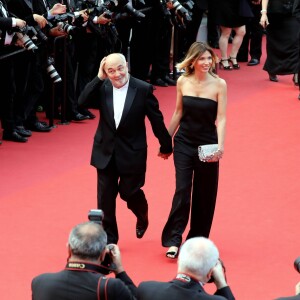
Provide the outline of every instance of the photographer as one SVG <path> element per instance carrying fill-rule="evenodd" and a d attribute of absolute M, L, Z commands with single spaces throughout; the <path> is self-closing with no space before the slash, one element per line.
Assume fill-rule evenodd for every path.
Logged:
<path fill-rule="evenodd" d="M 212 241 L 203 237 L 197 237 L 187 240 L 181 247 L 178 259 L 178 271 L 176 276 L 172 281 L 166 282 L 149 281 L 141 283 L 138 288 L 137 297 L 140 300 L 163 300 L 168 299 L 177 300 L 187 299 L 191 300 L 196 299 L 200 300 L 215 299 L 224 299 L 233 300 L 235 299 L 230 288 L 227 284 L 222 264 L 219 259 L 219 251 Z M 206 293 L 203 287 L 207 282 L 212 282 L 212 277 L 217 290 L 213 296 Z"/>
<path fill-rule="evenodd" d="M 136 289 L 135 285 L 126 273 L 122 265 L 120 252 L 117 245 L 107 245 L 107 236 L 102 226 L 94 222 L 85 222 L 74 227 L 69 235 L 68 250 L 69 255 L 67 264 L 64 270 L 56 273 L 45 273 L 34 278 L 32 282 L 32 300 L 58 300 L 62 299 L 67 300 L 82 299 L 86 300 L 109 299 L 120 299 L 124 300 L 135 299 Z M 101 271 L 100 264 L 108 252 L 112 261 L 115 265 L 114 272 L 117 278 L 105 278 Z"/>
<path fill-rule="evenodd" d="M 44 88 L 44 84 L 42 79 L 38 70 L 38 56 L 37 47 L 36 47 L 30 51 L 25 51 L 16 57 L 15 63 L 16 69 L 15 73 L 17 90 L 16 96 L 14 102 L 18 108 L 14 113 L 18 131 L 17 132 L 22 136 L 27 138 L 31 136 L 31 131 L 44 132 L 48 132 L 52 130 L 47 124 L 38 120 L 35 109 L 36 103 Z M 32 2 L 19 0 L 10 0 L 8 3 L 8 10 L 13 14 L 26 21 L 28 26 L 26 29 L 38 27 L 37 28 L 42 29 L 46 26 L 47 20 L 41 15 L 33 13 Z"/>
<path fill-rule="evenodd" d="M 16 92 L 15 77 L 14 73 L 15 69 L 14 56 L 21 52 L 22 52 L 22 47 L 15 46 L 13 40 L 15 34 L 10 32 L 14 27 L 23 28 L 27 25 L 25 21 L 17 18 L 12 17 L 8 11 L 6 3 L 4 0 L 0 0 L 0 58 L 0 68 L 3 75 L 0 82 L 1 95 L 0 108 L 0 117 L 3 130 L 3 139 L 18 142 L 26 142 L 28 139 L 18 134 L 14 118 L 14 97 Z"/>

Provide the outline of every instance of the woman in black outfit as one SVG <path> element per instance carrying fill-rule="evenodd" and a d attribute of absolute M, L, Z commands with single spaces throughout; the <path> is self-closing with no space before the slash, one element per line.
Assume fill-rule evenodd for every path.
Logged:
<path fill-rule="evenodd" d="M 266 46 L 267 54 L 267 58 L 263 69 L 268 72 L 270 80 L 274 82 L 278 81 L 277 75 L 297 74 L 299 69 L 299 25 L 295 16 L 293 16 L 292 11 L 294 0 L 262 0 L 261 18 L 260 23 L 267 31 L 267 41 Z"/>
<path fill-rule="evenodd" d="M 169 248 L 166 254 L 168 258 L 175 258 L 182 241 L 182 235 L 188 223 L 190 211 L 192 193 L 192 203 L 190 228 L 187 239 L 199 236 L 209 237 L 209 235 L 213 218 L 218 186 L 219 162 L 214 160 L 221 157 L 224 151 L 226 116 L 227 89 L 225 81 L 212 72 L 216 61 L 216 56 L 211 48 L 204 43 L 196 42 L 191 45 L 184 60 L 176 66 L 181 70 L 185 69 L 185 73 L 177 80 L 177 97 L 175 110 L 168 129 L 169 133 L 174 139 L 174 161 L 176 172 L 176 189 L 170 214 L 162 234 L 162 245 Z M 199 145 L 218 144 L 218 150 L 214 155 L 211 162 L 203 162 L 199 160 L 197 150 Z M 217 119 L 217 127 L 215 123 Z"/>
<path fill-rule="evenodd" d="M 252 12 L 247 0 L 223 0 L 218 2 L 216 16 L 217 24 L 220 25 L 221 35 L 219 41 L 219 47 L 221 52 L 221 56 L 220 67 L 226 70 L 239 69 L 240 67 L 237 61 L 236 57 L 246 31 L 245 25 L 247 21 L 247 18 L 253 16 Z M 235 33 L 234 37 L 232 41 L 232 45 L 229 57 L 228 56 L 228 41 L 232 31 L 232 28 Z"/>

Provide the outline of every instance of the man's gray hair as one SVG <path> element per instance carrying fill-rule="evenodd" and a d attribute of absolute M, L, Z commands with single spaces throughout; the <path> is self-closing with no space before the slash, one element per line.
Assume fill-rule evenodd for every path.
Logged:
<path fill-rule="evenodd" d="M 206 238 L 202 237 L 196 237 L 187 240 L 180 249 L 178 260 L 178 272 L 186 272 L 190 274 L 194 274 L 198 277 L 205 278 L 211 269 L 216 265 L 219 258 L 219 252 L 217 248 L 214 243 L 210 240 Z"/>
<path fill-rule="evenodd" d="M 98 224 L 94 222 L 86 222 L 81 224 L 76 225 L 71 231 L 69 237 L 69 244 L 72 254 L 76 256 L 81 259 L 97 260 L 102 252 L 103 252 L 107 244 L 107 235 L 102 226 L 102 225 Z"/>

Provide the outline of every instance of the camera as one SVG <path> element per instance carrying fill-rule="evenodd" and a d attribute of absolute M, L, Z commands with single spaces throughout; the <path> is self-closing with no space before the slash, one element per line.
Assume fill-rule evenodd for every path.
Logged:
<path fill-rule="evenodd" d="M 226 282 L 227 281 L 226 276 L 226 270 L 223 262 L 220 258 L 219 261 L 221 264 L 223 271 Z M 211 283 L 215 282 L 215 280 L 213 276 L 213 274 L 207 283 Z"/>
<path fill-rule="evenodd" d="M 54 60 L 53 58 L 49 56 L 47 59 L 46 64 L 46 70 L 51 79 L 52 79 L 53 83 L 61 82 L 62 80 L 60 76 L 54 66 L 53 67 Z"/>
<path fill-rule="evenodd" d="M 183 18 L 186 21 L 192 21 L 191 15 L 190 14 L 187 9 L 183 6 L 182 6 L 180 2 L 176 0 L 173 0 L 171 1 L 175 10 L 176 14 Z"/>
<path fill-rule="evenodd" d="M 105 256 L 105 257 L 100 266 L 100 272 L 105 275 L 107 275 L 111 273 L 115 268 L 115 266 L 111 259 L 110 250 L 111 252 L 111 250 L 108 244 L 107 247 L 108 252 Z M 104 214 L 102 210 L 96 209 L 91 209 L 88 214 L 88 217 L 89 221 L 94 222 L 100 225 L 102 225 L 103 217 L 104 219 Z"/>
<path fill-rule="evenodd" d="M 29 36 L 30 33 L 32 36 L 36 36 L 37 35 L 37 31 L 33 28 L 35 27 L 28 26 L 26 26 L 21 28 L 17 27 L 13 28 L 13 31 L 15 31 L 18 41 L 19 40 L 26 50 L 31 50 L 33 51 L 39 49 Z"/>
<path fill-rule="evenodd" d="M 61 31 L 63 31 L 69 35 L 74 35 L 82 24 L 83 24 L 83 17 L 79 15 L 77 16 L 71 13 L 64 13 L 66 14 L 55 15 L 53 19 L 51 19 L 51 23 L 50 27 L 58 26 Z M 50 24 L 50 22 L 47 23 Z"/>
<path fill-rule="evenodd" d="M 300 273 L 300 257 L 299 257 L 295 259 L 294 263 L 294 267 L 297 272 Z"/>

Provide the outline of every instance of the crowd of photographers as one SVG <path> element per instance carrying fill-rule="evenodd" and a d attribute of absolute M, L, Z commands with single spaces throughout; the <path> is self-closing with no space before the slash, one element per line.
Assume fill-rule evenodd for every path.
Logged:
<path fill-rule="evenodd" d="M 161 86 L 175 85 L 176 81 L 169 77 L 170 71 L 170 55 L 173 26 L 179 29 L 179 32 L 190 32 L 191 28 L 193 11 L 198 11 L 192 0 L 167 0 L 107 0 L 103 1 L 91 0 L 0 0 L 0 65 L 2 77 L 0 83 L 1 97 L 0 108 L 3 133 L 2 139 L 18 142 L 27 142 L 33 131 L 48 132 L 53 128 L 47 123 L 37 119 L 37 107 L 44 109 L 48 119 L 59 119 L 63 122 L 88 120 L 96 117 L 87 109 L 79 110 L 77 102 L 78 97 L 85 86 L 97 73 L 99 63 L 103 57 L 112 52 L 120 52 L 129 58 L 131 74 L 136 77 L 143 80 L 150 80 L 153 84 Z M 195 33 L 185 47 L 187 49 L 196 38 Z M 196 26 L 198 31 L 201 20 L 197 16 Z M 179 47 L 181 56 L 185 50 Z M 152 73 L 149 79 L 149 69 Z"/>
<path fill-rule="evenodd" d="M 79 224 L 72 228 L 68 241 L 68 258 L 66 266 L 62 271 L 53 273 L 46 273 L 36 276 L 32 281 L 32 300 L 39 300 L 61 299 L 68 300 L 79 299 L 91 300 L 100 299 L 147 300 L 153 299 L 160 300 L 171 299 L 175 300 L 188 299 L 220 299 L 235 300 L 227 281 L 225 274 L 225 268 L 219 257 L 219 251 L 212 241 L 203 237 L 196 237 L 188 240 L 181 246 L 178 262 L 176 277 L 169 282 L 149 281 L 142 282 L 137 287 L 126 272 L 122 264 L 120 249 L 116 244 L 107 244 L 107 235 L 102 226 L 103 214 L 102 210 L 91 210 L 89 214 L 89 222 Z M 207 283 L 213 283 L 217 290 L 213 296 L 206 293 L 203 287 Z M 109 273 L 114 273 L 116 278 L 106 277 Z"/>

